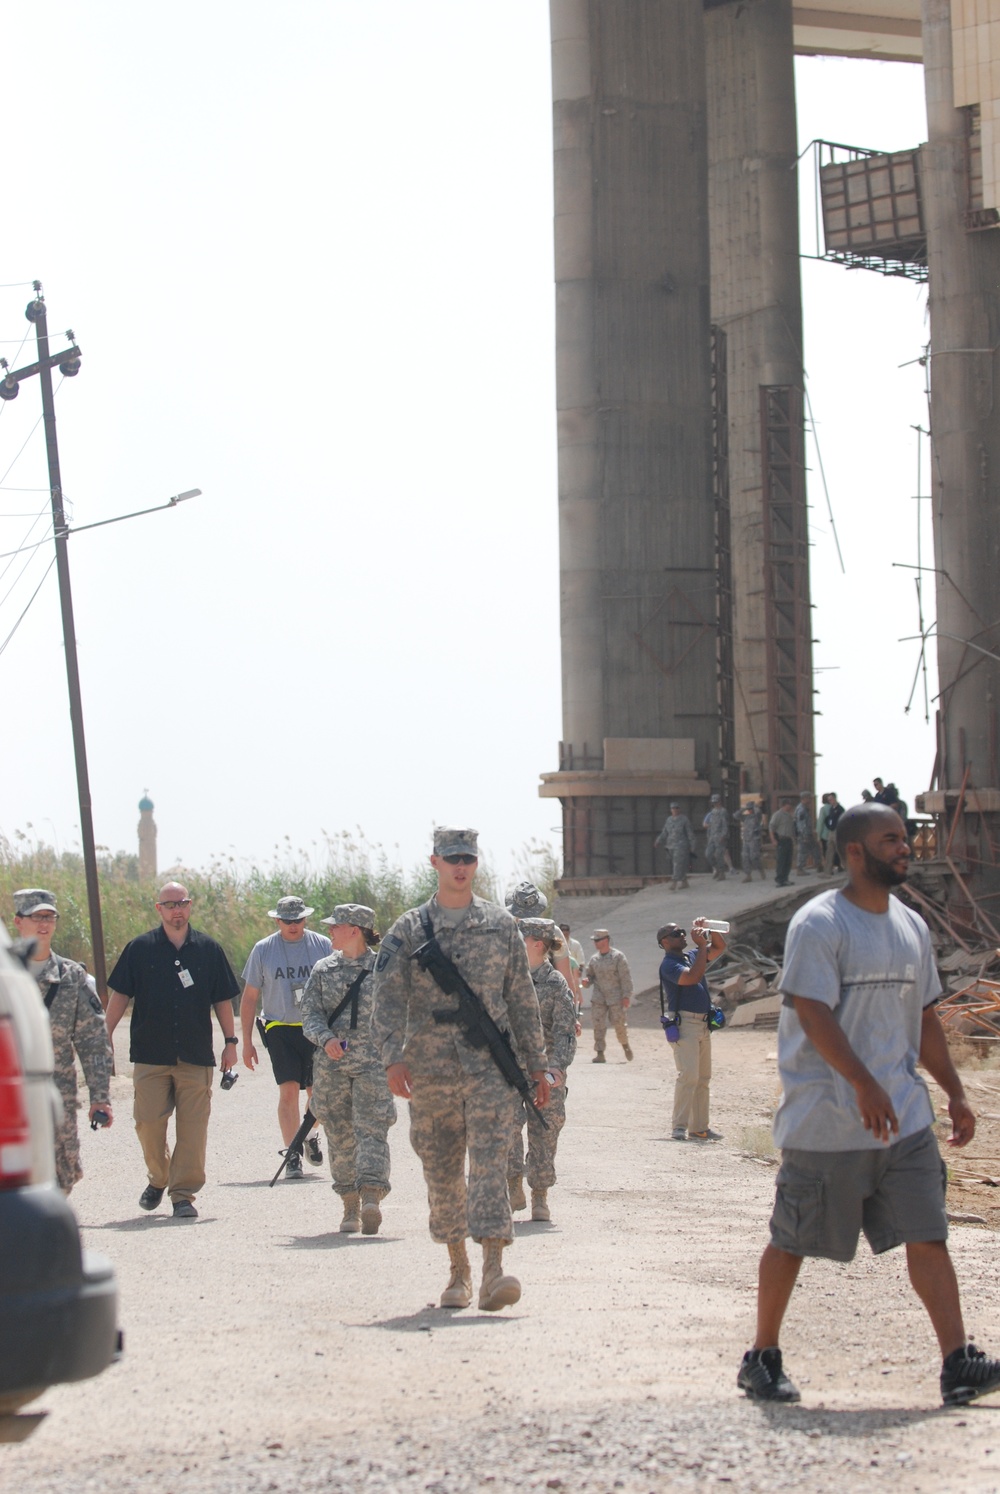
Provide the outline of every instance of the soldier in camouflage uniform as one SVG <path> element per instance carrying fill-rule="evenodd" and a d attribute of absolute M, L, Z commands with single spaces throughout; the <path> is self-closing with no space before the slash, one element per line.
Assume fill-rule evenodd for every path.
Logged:
<path fill-rule="evenodd" d="M 729 826 L 728 813 L 723 806 L 720 794 L 711 794 L 711 807 L 704 819 L 703 826 L 707 833 L 706 859 L 711 869 L 715 880 L 726 880 L 728 868 L 728 838 Z"/>
<path fill-rule="evenodd" d="M 612 947 L 608 930 L 598 929 L 593 932 L 595 952 L 585 965 L 582 978 L 583 986 L 594 986 L 591 1007 L 595 1052 L 594 1063 L 605 1063 L 606 1030 L 610 1021 L 623 1048 L 626 1059 L 631 1062 L 634 1056 L 629 1043 L 625 1012 L 630 1004 L 633 992 L 632 981 L 627 959 L 621 951 Z"/>
<path fill-rule="evenodd" d="M 689 818 L 681 812 L 680 804 L 675 801 L 670 804 L 670 813 L 654 843 L 655 847 L 664 846 L 671 861 L 672 879 L 669 890 L 688 888 L 688 869 L 691 856 L 695 849 L 695 839 Z"/>
<path fill-rule="evenodd" d="M 303 991 L 301 1010 L 303 1035 L 319 1049 L 314 1058 L 311 1108 L 326 1131 L 334 1189 L 343 1200 L 342 1233 L 377 1234 L 382 1218 L 379 1202 L 390 1191 L 388 1129 L 396 1120 L 395 1105 L 386 1080 L 384 1067 L 371 1035 L 374 948 L 379 942 L 373 909 L 362 905 L 338 905 L 324 923 L 329 926 L 334 953 L 316 962 Z"/>
<path fill-rule="evenodd" d="M 50 1018 L 55 1062 L 54 1078 L 63 1102 L 63 1120 L 55 1135 L 55 1154 L 57 1181 L 66 1195 L 83 1176 L 77 1126 L 77 1077 L 74 1052 L 79 1056 L 90 1097 L 89 1118 L 92 1122 L 98 1111 L 107 1115 L 106 1125 L 112 1125 L 113 1115 L 109 1092 L 113 1056 L 100 999 L 90 987 L 85 967 L 50 950 L 58 916 L 54 894 L 42 889 L 23 889 L 14 893 L 16 930 L 21 938 L 35 940 L 36 948 L 28 966 L 39 985 Z"/>
<path fill-rule="evenodd" d="M 750 801 L 733 817 L 740 828 L 741 842 L 741 865 L 743 873 L 742 882 L 751 882 L 753 870 L 758 871 L 761 879 L 766 878 L 762 865 L 762 842 L 763 816 L 759 805 Z"/>
<path fill-rule="evenodd" d="M 796 852 L 796 870 L 799 875 L 804 875 L 807 870 L 806 863 L 809 859 L 818 873 L 823 871 L 823 857 L 815 829 L 811 794 L 804 790 L 799 797 L 799 803 L 794 810 L 794 817 Z"/>
<path fill-rule="evenodd" d="M 550 1074 L 554 1080 L 549 1103 L 545 1112 L 545 1128 L 528 1117 L 527 1177 L 531 1193 L 531 1219 L 537 1221 L 548 1221 L 551 1217 L 547 1196 L 548 1189 L 556 1183 L 555 1156 L 560 1132 L 565 1123 L 566 1071 L 576 1053 L 576 1017 L 572 994 L 564 979 L 553 967 L 548 957 L 559 930 L 549 919 L 528 918 L 520 921 L 521 934 L 525 941 L 532 978 L 538 998 Z M 523 1164 L 522 1126 L 527 1115 L 522 1105 L 515 1119 L 515 1134 Z"/>
<path fill-rule="evenodd" d="M 469 1234 L 483 1245 L 483 1272 L 478 1307 L 491 1312 L 520 1299 L 520 1283 L 503 1272 L 502 1253 L 514 1236 L 506 1183 L 506 1165 L 511 1132 L 511 1091 L 486 1048 L 473 1047 L 455 1021 L 435 1021 L 434 1012 L 453 1012 L 457 1005 L 410 956 L 427 938 L 420 914 L 428 919 L 444 955 L 450 957 L 499 1026 L 509 1031 L 536 1084 L 535 1103 L 541 1108 L 548 1103 L 547 1065 L 537 999 L 517 923 L 505 910 L 473 895 L 472 886 L 478 860 L 476 830 L 437 828 L 431 860 L 438 877 L 438 890 L 424 907 L 402 914 L 385 938 L 375 964 L 375 999 L 372 1028 L 393 1094 L 410 1101 L 411 1141 L 422 1163 L 428 1189 L 431 1238 L 448 1246 L 452 1271 L 440 1305 L 461 1308 L 471 1304 L 472 1278 L 465 1242 Z"/>

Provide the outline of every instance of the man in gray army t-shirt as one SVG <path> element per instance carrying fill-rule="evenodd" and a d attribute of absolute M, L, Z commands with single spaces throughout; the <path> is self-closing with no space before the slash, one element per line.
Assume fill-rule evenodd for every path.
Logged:
<path fill-rule="evenodd" d="M 945 1171 L 932 1127 L 934 1114 L 925 1083 L 915 1071 L 918 1060 L 948 1096 L 954 1147 L 970 1142 L 976 1127 L 934 1006 L 941 992 L 927 924 L 889 891 L 906 880 L 910 851 L 903 822 L 889 807 L 872 804 L 848 810 L 837 827 L 837 847 L 849 879 L 844 890 L 822 893 L 798 911 L 789 925 L 781 984 L 784 1000 L 779 1029 L 778 1060 L 783 1089 L 773 1131 L 782 1152 L 769 1243 L 760 1262 L 756 1337 L 739 1370 L 738 1384 L 751 1398 L 789 1402 L 801 1397 L 782 1369 L 779 1330 L 805 1255 L 845 1262 L 852 1260 L 862 1230 L 876 1255 L 904 1243 L 910 1280 L 930 1316 L 942 1352 L 941 1391 L 944 1404 L 960 1404 L 1000 1387 L 1000 1365 L 967 1342 L 955 1275 L 946 1244 Z"/>

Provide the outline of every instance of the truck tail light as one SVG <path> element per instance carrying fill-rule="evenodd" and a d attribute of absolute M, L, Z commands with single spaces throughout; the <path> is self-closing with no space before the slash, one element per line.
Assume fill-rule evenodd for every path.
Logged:
<path fill-rule="evenodd" d="M 0 1017 L 0 1190 L 23 1186 L 30 1181 L 32 1164 L 29 1124 L 25 1093 L 25 1081 L 10 1017 Z"/>

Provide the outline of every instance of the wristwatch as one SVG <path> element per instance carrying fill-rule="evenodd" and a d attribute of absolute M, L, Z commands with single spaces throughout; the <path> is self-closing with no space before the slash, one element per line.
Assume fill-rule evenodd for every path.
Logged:
<path fill-rule="evenodd" d="M 235 1035 L 231 1037 L 226 1037 L 224 1042 L 224 1046 L 230 1044 L 238 1045 L 238 1040 Z"/>

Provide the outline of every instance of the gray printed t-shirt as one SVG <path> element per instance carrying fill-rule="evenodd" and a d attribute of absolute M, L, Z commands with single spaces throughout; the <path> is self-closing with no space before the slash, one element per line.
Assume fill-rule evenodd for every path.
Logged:
<path fill-rule="evenodd" d="M 781 984 L 784 1000 L 779 1022 L 778 1063 L 783 1092 L 774 1123 L 774 1140 L 778 1147 L 826 1152 L 877 1149 L 885 1145 L 863 1127 L 853 1087 L 826 1062 L 806 1038 L 791 1001 L 793 995 L 818 1001 L 831 1008 L 852 1049 L 889 1095 L 899 1122 L 898 1141 L 925 1129 L 935 1119 L 926 1086 L 916 1072 L 923 1010 L 941 995 L 928 929 L 921 918 L 892 896 L 886 915 L 861 911 L 838 890 L 818 895 L 795 914 L 789 926 Z"/>
<path fill-rule="evenodd" d="M 257 943 L 251 951 L 242 977 L 245 982 L 261 991 L 261 1006 L 264 1020 L 289 1024 L 302 1024 L 300 1008 L 303 990 L 315 963 L 332 953 L 331 939 L 306 928 L 300 941 L 286 941 L 278 931 Z"/>

